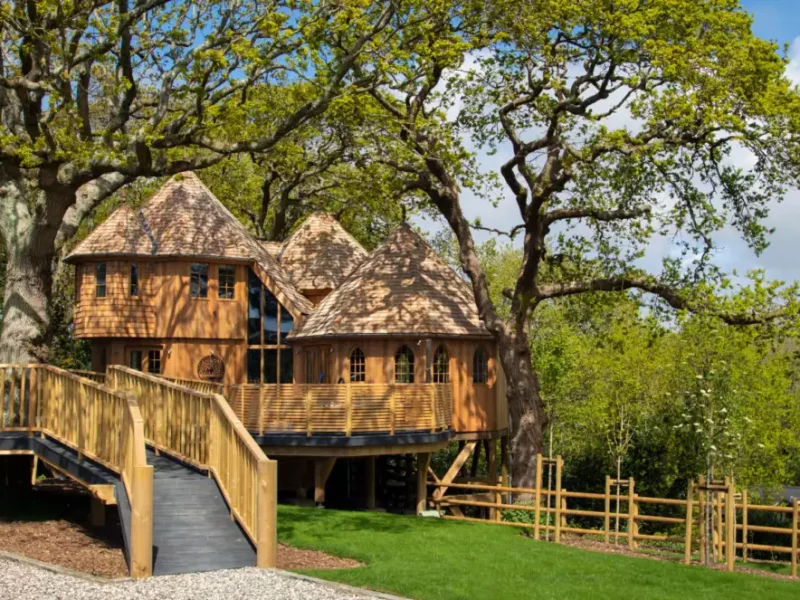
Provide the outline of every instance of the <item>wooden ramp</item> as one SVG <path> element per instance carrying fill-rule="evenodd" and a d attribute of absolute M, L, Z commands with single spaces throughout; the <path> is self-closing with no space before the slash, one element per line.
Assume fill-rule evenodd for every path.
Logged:
<path fill-rule="evenodd" d="M 153 575 L 178 574 L 256 566 L 256 555 L 255 550 L 236 522 L 232 519 L 230 510 L 214 479 L 163 455 L 157 456 L 148 450 L 147 462 L 154 467 L 153 511 Z"/>

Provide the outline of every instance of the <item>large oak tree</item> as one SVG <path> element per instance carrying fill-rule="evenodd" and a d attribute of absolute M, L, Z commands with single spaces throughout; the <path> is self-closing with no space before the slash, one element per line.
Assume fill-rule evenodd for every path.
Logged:
<path fill-rule="evenodd" d="M 384 40 L 402 24 L 393 2 L 277 0 L 1 0 L 0 7 L 0 232 L 8 254 L 0 351 L 0 363 L 46 359 L 53 264 L 57 246 L 72 235 L 85 214 L 120 187 L 140 176 L 158 176 L 208 166 L 236 152 L 260 153 L 267 152 L 298 127 L 324 112 L 333 99 L 368 86 L 374 75 L 355 81 L 350 75 L 355 58 L 363 51 L 379 56 Z M 294 110 L 274 120 L 244 120 L 235 139 L 225 136 L 227 120 L 260 113 L 260 96 L 252 90 L 283 86 L 305 80 L 305 95 L 293 104 Z"/>
<path fill-rule="evenodd" d="M 497 342 L 508 384 L 515 485 L 532 487 L 534 454 L 543 449 L 543 431 L 547 418 L 528 344 L 533 312 L 548 300 L 585 293 L 637 290 L 654 298 L 653 307 L 713 313 L 730 324 L 744 325 L 796 314 L 796 290 L 758 280 L 749 295 L 746 309 L 724 290 L 731 282 L 714 264 L 716 237 L 723 228 L 735 228 L 757 253 L 766 247 L 768 230 L 763 224 L 771 202 L 780 201 L 787 189 L 796 188 L 800 177 L 800 98 L 784 76 L 785 62 L 775 45 L 751 34 L 751 17 L 733 0 L 586 0 L 579 2 L 505 0 L 478 7 L 448 3 L 429 3 L 430 18 L 416 30 L 394 41 L 398 70 L 371 91 L 382 162 L 408 175 L 404 188 L 424 197 L 438 209 L 458 239 L 461 266 L 471 282 L 480 315 Z M 505 316 L 492 301 L 473 238 L 474 223 L 465 216 L 462 194 L 485 174 L 468 144 L 480 146 L 503 161 L 494 174 L 516 207 L 503 234 L 522 241 L 522 263 L 513 285 L 503 292 L 511 307 Z M 664 256 L 661 271 L 645 271 L 641 258 L 657 235 L 672 236 L 674 253 Z"/>

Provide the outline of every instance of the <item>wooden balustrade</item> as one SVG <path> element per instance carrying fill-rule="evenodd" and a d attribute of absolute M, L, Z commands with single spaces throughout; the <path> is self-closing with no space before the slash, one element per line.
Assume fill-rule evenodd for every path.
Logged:
<path fill-rule="evenodd" d="M 72 369 L 68 369 L 68 372 L 94 381 L 100 383 L 105 383 L 106 374 L 102 372 L 97 372 L 88 370 Z"/>
<path fill-rule="evenodd" d="M 257 566 L 273 568 L 276 564 L 277 542 L 276 528 L 277 512 L 277 467 L 275 461 L 269 460 L 247 431 L 223 397 L 218 394 L 205 394 L 152 375 L 119 366 L 110 366 L 107 373 L 110 386 L 131 391 L 137 399 L 143 418 L 144 434 L 148 442 L 156 448 L 210 473 L 215 479 L 231 510 L 233 516 L 257 548 Z"/>
<path fill-rule="evenodd" d="M 224 395 L 225 385 L 220 383 L 202 380 L 167 377 L 161 376 L 161 378 L 173 383 L 186 387 L 205 394 L 219 394 Z"/>
<path fill-rule="evenodd" d="M 307 435 L 336 433 L 350 436 L 356 434 L 385 433 L 393 434 L 405 431 L 427 431 L 434 432 L 448 429 L 451 425 L 452 403 L 452 388 L 446 384 L 252 384 L 234 385 L 229 388 L 228 401 L 235 414 L 248 430 L 260 433 L 303 433 Z"/>
<path fill-rule="evenodd" d="M 75 450 L 79 456 L 90 459 L 120 475 L 126 490 L 131 508 L 131 544 L 130 567 L 132 577 L 146 577 L 152 574 L 152 478 L 152 468 L 146 462 L 143 422 L 134 395 L 109 388 L 95 381 L 49 365 L 0 365 L 0 404 L 3 410 L 0 429 L 27 430 L 29 434 L 42 433 Z"/>

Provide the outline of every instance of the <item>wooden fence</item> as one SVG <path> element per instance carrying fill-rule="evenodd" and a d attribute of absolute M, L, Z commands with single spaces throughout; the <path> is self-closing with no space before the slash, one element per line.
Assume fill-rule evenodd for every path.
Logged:
<path fill-rule="evenodd" d="M 435 489 L 429 500 L 440 512 L 443 518 L 529 528 L 536 539 L 544 538 L 559 543 L 563 534 L 600 537 L 606 544 L 624 544 L 631 550 L 639 549 L 639 542 L 665 542 L 681 548 L 684 562 L 689 565 L 697 553 L 701 563 L 724 562 L 729 570 L 734 570 L 737 549 L 741 551 L 741 559 L 746 562 L 753 552 L 789 554 L 792 577 L 797 577 L 800 505 L 797 499 L 789 506 L 749 504 L 746 490 L 737 495 L 733 480 L 706 482 L 701 478 L 689 483 L 686 499 L 649 497 L 636 494 L 634 478 L 617 480 L 607 476 L 603 493 L 577 492 L 563 489 L 561 476 L 563 461 L 560 456 L 549 461 L 538 454 L 535 488 L 510 487 L 486 482 L 444 482 L 435 477 L 427 484 Z M 753 514 L 760 513 L 786 515 L 792 525 L 781 527 L 752 524 Z M 785 536 L 787 545 L 758 544 L 751 540 L 759 533 Z M 547 466 L 554 466 L 554 477 L 544 487 L 543 474 Z M 513 520 L 514 514 L 530 513 L 530 521 Z M 589 510 L 584 505 L 593 504 L 604 507 L 600 510 Z M 469 509 L 478 514 L 468 516 Z M 598 524 L 591 528 L 592 520 Z"/>
<path fill-rule="evenodd" d="M 136 397 L 142 413 L 146 438 L 156 449 L 172 455 L 203 470 L 208 470 L 217 482 L 235 518 L 256 546 L 258 567 L 272 567 L 276 565 L 277 541 L 276 527 L 277 513 L 277 464 L 267 458 L 228 405 L 224 398 L 218 394 L 205 394 L 149 374 L 119 366 L 110 366 L 107 372 L 109 385 L 117 389 L 131 390 Z"/>
<path fill-rule="evenodd" d="M 105 373 L 86 370 L 72 369 L 68 369 L 69 372 L 74 374 L 94 381 L 100 383 L 105 383 L 106 375 Z"/>
<path fill-rule="evenodd" d="M 254 384 L 234 385 L 229 388 L 228 400 L 236 415 L 248 430 L 261 434 L 278 432 L 303 433 L 310 437 L 317 433 L 340 433 L 350 436 L 355 434 L 384 433 L 391 435 L 403 431 L 439 431 L 451 427 L 452 389 L 448 384 L 365 384 Z"/>
<path fill-rule="evenodd" d="M 146 577 L 152 573 L 152 477 L 152 467 L 146 464 L 143 422 L 134 398 L 131 394 L 111 389 L 94 381 L 48 365 L 0 365 L 0 405 L 3 409 L 0 430 L 26 430 L 31 435 L 37 433 L 44 434 L 75 450 L 79 457 L 85 457 L 103 465 L 120 476 L 126 489 L 131 507 L 131 544 L 130 567 L 132 577 Z"/>

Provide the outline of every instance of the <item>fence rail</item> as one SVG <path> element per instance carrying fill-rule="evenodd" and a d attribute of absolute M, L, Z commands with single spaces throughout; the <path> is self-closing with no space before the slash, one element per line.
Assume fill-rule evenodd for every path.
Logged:
<path fill-rule="evenodd" d="M 88 370 L 72 369 L 68 369 L 68 372 L 94 381 L 100 383 L 105 383 L 106 374 L 102 372 L 97 372 Z"/>
<path fill-rule="evenodd" d="M 601 537 L 606 544 L 623 543 L 631 550 L 637 550 L 641 541 L 670 542 L 682 547 L 685 563 L 690 564 L 696 550 L 704 563 L 708 546 L 708 562 L 727 562 L 729 571 L 734 569 L 735 551 L 740 550 L 744 562 L 757 551 L 790 555 L 791 577 L 797 577 L 800 539 L 800 503 L 796 499 L 792 506 L 780 506 L 749 504 L 746 490 L 737 495 L 733 481 L 706 483 L 702 478 L 689 484 L 686 498 L 661 498 L 637 495 L 633 478 L 618 480 L 607 477 L 604 493 L 568 491 L 561 486 L 562 458 L 550 460 L 556 476 L 544 487 L 542 475 L 547 460 L 538 455 L 535 488 L 519 488 L 480 482 L 456 483 L 435 479 L 427 484 L 435 490 L 428 500 L 441 512 L 442 518 L 529 528 L 537 540 L 544 536 L 558 543 L 564 533 Z M 789 518 L 790 525 L 782 527 L 753 524 L 753 512 L 782 515 Z M 752 541 L 755 533 L 778 535 L 787 543 L 757 544 Z M 593 510 L 590 503 L 602 504 L 602 510 Z M 596 520 L 597 528 L 590 528 L 587 521 Z M 519 520 L 524 513 L 532 515 L 530 520 Z M 652 530 L 661 524 L 666 531 Z M 454 490 L 450 495 L 442 495 L 445 490 Z M 660 512 L 647 507 L 661 507 Z"/>
<path fill-rule="evenodd" d="M 205 394 L 218 394 L 225 395 L 225 384 L 203 380 L 187 379 L 161 376 L 161 378 L 173 383 L 186 387 Z"/>
<path fill-rule="evenodd" d="M 248 430 L 260 433 L 304 433 L 308 436 L 334 433 L 350 435 L 377 433 L 395 434 L 402 431 L 441 431 L 451 427 L 452 392 L 449 384 L 366 384 L 252 384 L 234 385 L 229 388 L 228 400 L 235 414 Z"/>
<path fill-rule="evenodd" d="M 256 546 L 258 567 L 274 567 L 276 563 L 277 544 L 276 529 L 277 468 L 275 461 L 269 460 L 255 442 L 222 396 L 218 394 L 205 394 L 152 375 L 119 366 L 110 366 L 107 372 L 110 387 L 132 391 L 142 411 L 144 435 L 154 447 L 211 473 L 217 482 L 231 509 L 232 515 Z"/>

